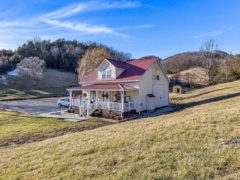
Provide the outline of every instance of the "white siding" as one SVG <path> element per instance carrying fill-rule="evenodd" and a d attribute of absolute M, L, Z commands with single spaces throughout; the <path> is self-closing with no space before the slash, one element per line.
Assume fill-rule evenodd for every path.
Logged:
<path fill-rule="evenodd" d="M 139 99 L 140 111 L 151 109 L 150 104 L 154 103 L 155 108 L 166 106 L 169 104 L 169 94 L 168 90 L 169 88 L 169 84 L 167 79 L 160 67 L 161 66 L 156 63 L 149 68 L 141 78 L 140 82 L 139 83 L 140 90 L 139 91 Z M 150 101 L 146 94 L 152 94 L 155 96 L 154 100 L 150 99 Z M 154 80 L 153 75 L 157 75 L 155 74 L 159 75 L 160 80 Z"/>

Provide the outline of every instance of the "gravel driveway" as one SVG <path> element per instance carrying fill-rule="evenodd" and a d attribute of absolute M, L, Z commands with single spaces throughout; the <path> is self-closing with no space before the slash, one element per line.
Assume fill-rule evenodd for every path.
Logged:
<path fill-rule="evenodd" d="M 8 101 L 0 101 L 0 109 L 10 110 L 19 112 L 31 114 L 38 115 L 45 113 L 47 113 L 59 111 L 66 110 L 67 108 L 57 106 L 57 100 L 60 98 L 43 98 L 41 99 L 24 100 Z"/>

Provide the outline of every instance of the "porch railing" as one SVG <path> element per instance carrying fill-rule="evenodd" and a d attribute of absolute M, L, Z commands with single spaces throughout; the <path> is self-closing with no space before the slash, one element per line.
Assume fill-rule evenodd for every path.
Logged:
<path fill-rule="evenodd" d="M 84 104 L 89 100 L 86 98 L 80 98 L 82 99 L 78 98 L 76 99 L 71 99 L 71 106 L 79 107 L 80 105 Z"/>
<path fill-rule="evenodd" d="M 98 109 L 107 110 L 123 112 L 127 112 L 133 110 L 134 110 L 134 103 L 132 102 L 124 103 L 122 106 L 122 103 L 116 102 L 110 102 L 98 100 L 94 101 L 96 102 L 90 103 L 85 103 L 89 100 L 85 99 L 72 99 L 71 102 L 71 106 L 79 107 L 83 105 L 84 104 L 90 104 L 88 105 L 92 108 L 90 109 Z"/>
<path fill-rule="evenodd" d="M 122 105 L 121 103 L 111 102 L 97 101 L 95 102 L 96 104 L 96 109 L 108 110 L 117 111 L 122 111 Z"/>

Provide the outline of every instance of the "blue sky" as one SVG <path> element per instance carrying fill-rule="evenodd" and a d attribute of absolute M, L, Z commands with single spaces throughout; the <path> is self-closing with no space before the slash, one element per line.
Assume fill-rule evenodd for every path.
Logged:
<path fill-rule="evenodd" d="M 59 38 L 71 39 L 76 39 L 80 41 L 94 41 L 105 44 L 119 50 L 131 53 L 135 58 L 147 55 L 155 55 L 164 58 L 182 52 L 199 50 L 200 46 L 206 41 L 212 39 L 217 42 L 219 49 L 235 54 L 240 52 L 240 0 L 158 0 L 147 1 L 141 0 L 137 1 L 123 0 L 119 1 L 101 0 L 86 1 L 76 0 L 14 0 L 8 1 L 4 0 L 0 0 L 0 48 L 14 49 L 23 43 L 35 37 L 53 40 Z"/>

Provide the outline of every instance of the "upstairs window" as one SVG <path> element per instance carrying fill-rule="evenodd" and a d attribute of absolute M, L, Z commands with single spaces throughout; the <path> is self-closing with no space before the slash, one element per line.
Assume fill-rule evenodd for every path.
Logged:
<path fill-rule="evenodd" d="M 102 72 L 102 79 L 108 79 L 112 77 L 112 71 L 110 70 L 106 70 Z"/>
<path fill-rule="evenodd" d="M 106 74 L 107 78 L 111 78 L 112 77 L 111 73 L 112 75 L 112 71 L 110 70 L 109 70 L 105 72 L 107 73 Z"/>
<path fill-rule="evenodd" d="M 153 79 L 156 80 L 160 80 L 160 76 L 158 75 L 153 75 Z"/>
<path fill-rule="evenodd" d="M 106 74 L 104 70 L 102 73 L 102 79 L 106 79 Z"/>

